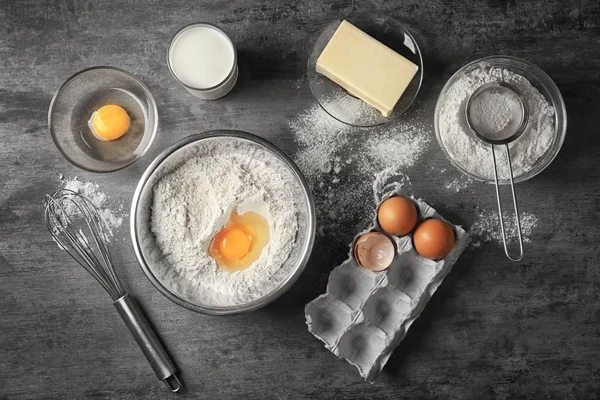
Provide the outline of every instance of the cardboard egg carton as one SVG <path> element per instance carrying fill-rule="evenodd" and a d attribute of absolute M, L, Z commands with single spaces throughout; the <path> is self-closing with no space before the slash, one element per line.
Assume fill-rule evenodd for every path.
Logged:
<path fill-rule="evenodd" d="M 403 237 L 390 236 L 395 243 L 397 254 L 392 264 L 387 270 L 380 272 L 373 272 L 360 266 L 353 256 L 353 246 L 357 239 L 367 232 L 378 231 L 383 232 L 375 217 L 373 225 L 356 236 L 351 246 L 348 259 L 331 271 L 326 292 L 306 305 L 305 314 L 309 331 L 326 345 L 330 351 L 357 367 L 362 377 L 369 381 L 375 380 L 387 361 L 395 347 L 402 341 L 411 325 L 415 321 L 469 242 L 468 235 L 460 226 L 452 225 L 456 236 L 456 241 L 454 247 L 446 258 L 438 261 L 430 260 L 419 255 L 414 248 L 412 242 L 412 233 Z M 418 207 L 419 222 L 431 217 L 443 219 L 434 209 L 421 200 L 410 197 Z M 382 201 L 394 195 L 402 195 L 395 191 L 385 195 Z"/>

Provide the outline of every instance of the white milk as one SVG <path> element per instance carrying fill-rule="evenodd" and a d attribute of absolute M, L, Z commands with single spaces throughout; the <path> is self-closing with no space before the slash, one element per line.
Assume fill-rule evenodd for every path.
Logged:
<path fill-rule="evenodd" d="M 225 34 L 216 28 L 205 24 L 197 24 L 183 29 L 174 38 L 169 49 L 169 63 L 175 77 L 188 87 L 189 91 L 200 97 L 207 98 L 216 98 L 215 95 L 223 96 L 232 88 L 237 78 L 237 67 L 235 63 L 235 50 L 233 44 Z M 223 84 L 228 87 L 224 94 L 222 89 L 217 93 L 211 93 L 215 87 Z M 233 80 L 230 84 L 226 84 Z"/>

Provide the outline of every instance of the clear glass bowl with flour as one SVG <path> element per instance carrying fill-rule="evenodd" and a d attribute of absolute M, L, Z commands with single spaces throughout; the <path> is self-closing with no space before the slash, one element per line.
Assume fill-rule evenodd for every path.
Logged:
<path fill-rule="evenodd" d="M 505 56 L 492 56 L 473 61 L 460 69 L 450 78 L 442 90 L 437 102 L 435 113 L 435 128 L 437 140 L 450 163 L 466 175 L 480 182 L 494 182 L 494 172 L 491 152 L 492 146 L 478 139 L 470 132 L 465 117 L 465 106 L 469 97 L 479 86 L 498 78 L 488 72 L 492 66 L 501 67 L 505 79 L 519 90 L 529 110 L 529 120 L 524 132 L 521 136 L 509 145 L 515 182 L 522 182 L 535 176 L 545 169 L 556 157 L 564 141 L 567 123 L 565 104 L 557 87 L 550 77 L 535 65 L 517 58 Z M 506 119 L 510 109 L 503 106 L 500 98 L 497 103 L 492 103 L 487 111 L 491 122 L 495 125 L 502 124 Z M 496 146 L 495 150 L 498 161 L 500 183 L 505 184 L 509 183 L 508 163 L 502 146 Z"/>

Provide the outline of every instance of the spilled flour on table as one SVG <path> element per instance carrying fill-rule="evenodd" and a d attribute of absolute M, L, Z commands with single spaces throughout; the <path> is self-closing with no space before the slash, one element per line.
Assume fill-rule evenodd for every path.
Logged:
<path fill-rule="evenodd" d="M 421 116 L 417 113 L 403 121 L 392 122 L 387 125 L 370 128 L 364 128 L 354 127 L 340 122 L 333 118 L 318 106 L 316 104 L 290 121 L 290 127 L 299 146 L 300 150 L 294 157 L 299 166 L 310 180 L 318 181 L 322 173 L 331 172 L 331 167 L 337 165 L 338 170 L 333 173 L 339 173 L 344 164 L 348 165 L 352 164 L 359 170 L 371 176 L 384 167 L 410 167 L 414 165 L 428 148 L 432 137 L 433 127 L 422 120 Z M 343 156 L 351 151 L 356 156 L 348 157 Z"/>
<path fill-rule="evenodd" d="M 352 130 L 352 128 L 334 119 L 327 114 L 317 104 L 295 118 L 290 123 L 290 127 L 301 150 L 296 154 L 295 159 L 297 163 L 306 176 L 312 183 L 316 182 L 321 174 L 330 172 L 333 164 L 337 161 L 338 166 L 342 158 L 335 159 L 336 153 L 347 144 L 350 138 L 349 134 Z"/>
<path fill-rule="evenodd" d="M 109 238 L 113 236 L 116 230 L 122 226 L 124 214 L 122 204 L 116 205 L 111 204 L 110 196 L 101 190 L 99 184 L 87 181 L 83 181 L 77 177 L 67 178 L 60 174 L 59 178 L 62 189 L 67 189 L 77 193 L 85 197 L 89 200 L 97 207 L 109 230 L 108 233 Z M 69 202 L 66 206 L 66 211 L 69 213 L 75 212 L 73 204 Z"/>
<path fill-rule="evenodd" d="M 453 193 L 458 193 L 467 188 L 475 181 L 468 177 L 462 175 L 458 177 L 451 180 L 446 183 L 444 187 L 449 191 Z"/>
<path fill-rule="evenodd" d="M 377 206 L 381 201 L 386 193 L 393 191 L 401 191 L 407 195 L 412 195 L 412 183 L 409 177 L 405 174 L 397 170 L 393 167 L 389 167 L 376 174 L 372 186 L 374 204 Z"/>
<path fill-rule="evenodd" d="M 475 221 L 468 230 L 472 238 L 472 246 L 476 248 L 480 247 L 484 243 L 494 242 L 498 244 L 502 244 L 503 240 L 497 211 L 480 211 L 477 215 Z M 524 212 L 520 214 L 521 230 L 523 242 L 527 243 L 531 242 L 531 236 L 537 225 L 538 219 L 534 214 Z M 508 215 L 504 215 L 504 221 L 508 241 L 516 241 L 518 237 L 514 213 L 508 213 Z"/>
<path fill-rule="evenodd" d="M 337 118 L 350 124 L 363 127 L 376 125 L 385 119 L 380 112 L 363 101 L 358 98 L 349 95 L 342 90 L 322 99 L 324 108 Z"/>
<path fill-rule="evenodd" d="M 417 164 L 430 145 L 434 130 L 417 111 L 402 120 L 371 128 L 360 128 L 344 124 L 333 118 L 318 105 L 314 105 L 291 120 L 289 126 L 300 149 L 293 157 L 311 185 L 316 199 L 319 234 L 335 236 L 339 233 L 363 225 L 371 219 L 374 209 L 370 201 L 371 194 L 369 187 L 377 173 L 388 168 L 410 168 Z"/>

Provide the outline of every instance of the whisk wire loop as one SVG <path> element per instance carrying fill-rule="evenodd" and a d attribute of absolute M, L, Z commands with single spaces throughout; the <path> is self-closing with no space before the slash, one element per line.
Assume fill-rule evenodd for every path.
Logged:
<path fill-rule="evenodd" d="M 126 293 L 116 274 L 109 249 L 108 238 L 107 234 L 109 229 L 98 209 L 91 201 L 75 192 L 67 189 L 61 189 L 46 198 L 45 218 L 47 226 L 54 240 L 95 278 L 109 294 L 113 301 L 121 297 Z"/>

